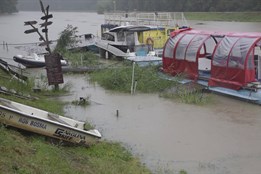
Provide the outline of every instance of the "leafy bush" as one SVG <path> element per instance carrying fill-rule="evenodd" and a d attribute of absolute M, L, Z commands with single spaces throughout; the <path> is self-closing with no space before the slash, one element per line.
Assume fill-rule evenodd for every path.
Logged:
<path fill-rule="evenodd" d="M 78 41 L 77 40 L 76 33 L 78 32 L 77 27 L 73 27 L 72 25 L 67 25 L 66 29 L 60 33 L 60 36 L 58 40 L 57 39 L 57 44 L 55 48 L 54 52 L 62 53 L 66 51 L 68 47 L 74 47 L 77 43 Z"/>

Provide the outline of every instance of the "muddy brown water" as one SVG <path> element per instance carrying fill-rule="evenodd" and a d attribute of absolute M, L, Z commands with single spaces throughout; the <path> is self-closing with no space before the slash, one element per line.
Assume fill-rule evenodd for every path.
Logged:
<path fill-rule="evenodd" d="M 227 97 L 214 95 L 211 103 L 203 106 L 199 106 L 184 104 L 177 101 L 161 98 L 156 94 L 122 94 L 110 92 L 105 90 L 96 84 L 92 84 L 87 81 L 87 77 L 71 75 L 73 76 L 66 76 L 66 81 L 72 84 L 72 94 L 61 99 L 65 101 L 77 100 L 81 97 L 89 96 L 91 100 L 91 105 L 87 107 L 72 106 L 68 105 L 65 109 L 66 115 L 79 120 L 88 121 L 96 126 L 101 132 L 104 139 L 122 142 L 128 148 L 146 164 L 155 171 L 164 170 L 178 171 L 183 169 L 190 173 L 210 173 L 221 174 L 228 173 L 243 174 L 247 173 L 252 174 L 258 174 L 261 170 L 260 162 L 261 158 L 261 106 L 251 104 Z M 117 109 L 119 114 L 117 117 Z"/>
<path fill-rule="evenodd" d="M 135 95 L 116 93 L 105 90 L 98 85 L 89 83 L 86 75 L 64 75 L 65 82 L 72 83 L 72 89 L 71 94 L 60 98 L 64 101 L 70 101 L 89 96 L 91 100 L 91 105 L 87 107 L 83 107 L 68 105 L 65 108 L 65 115 L 79 120 L 91 122 L 102 134 L 104 139 L 121 142 L 126 147 L 155 173 L 166 173 L 169 171 L 176 173 L 183 169 L 189 174 L 261 174 L 261 107 L 224 96 L 214 95 L 212 102 L 206 105 L 200 106 L 190 105 L 162 98 L 155 94 L 142 94 L 136 93 Z M 100 25 L 103 21 L 103 16 L 92 13 L 68 12 L 53 12 L 53 24 L 50 29 L 50 38 L 56 39 L 59 33 L 69 24 L 79 27 L 79 34 L 90 33 L 94 34 L 99 33 Z M 20 12 L 17 14 L 0 16 L 0 43 L 6 42 L 11 43 L 25 43 L 37 41 L 38 37 L 34 35 L 26 35 L 22 32 L 27 29 L 23 24 L 23 21 L 32 20 L 37 20 L 43 15 L 39 12 Z M 190 21 L 191 26 L 198 29 L 202 29 L 220 31 L 230 31 L 261 32 L 261 23 L 219 22 L 207 21 L 209 22 L 195 21 Z M 11 59 L 15 54 L 22 53 L 22 50 L 15 47 L 18 45 L 9 45 L 9 49 L 0 46 L 0 57 L 12 64 L 17 64 Z M 39 76 L 43 73 L 44 75 L 44 70 L 32 69 L 29 73 Z M 119 114 L 117 117 L 117 109 Z"/>

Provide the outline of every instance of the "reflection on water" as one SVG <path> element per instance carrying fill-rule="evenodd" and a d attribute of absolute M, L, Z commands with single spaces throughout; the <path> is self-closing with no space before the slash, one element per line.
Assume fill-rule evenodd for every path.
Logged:
<path fill-rule="evenodd" d="M 92 122 L 102 132 L 104 139 L 123 142 L 151 168 L 157 170 L 162 167 L 176 171 L 184 169 L 190 173 L 229 173 L 242 174 L 251 172 L 256 173 L 261 170 L 259 163 L 261 159 L 261 133 L 260 135 L 261 127 L 260 106 L 250 104 L 225 97 L 215 96 L 213 103 L 205 106 L 197 106 L 184 104 L 158 97 L 158 95 L 136 94 L 136 95 L 112 93 L 103 89 L 97 85 L 91 84 L 87 82 L 86 77 L 78 76 L 66 76 L 66 81 L 73 84 L 72 95 L 64 97 L 61 100 L 68 101 L 74 100 L 80 97 L 91 96 L 92 104 L 86 108 L 73 106 L 65 107 L 66 115 L 80 120 Z M 115 115 L 117 110 L 119 111 L 119 116 Z"/>
<path fill-rule="evenodd" d="M 60 100 L 69 101 L 79 99 L 79 97 L 91 96 L 92 104 L 85 108 L 68 105 L 65 109 L 66 115 L 79 120 L 86 120 L 94 124 L 102 133 L 104 139 L 123 142 L 137 156 L 152 169 L 157 170 L 161 168 L 176 171 L 185 170 L 190 174 L 259 174 L 261 170 L 260 162 L 261 160 L 261 107 L 236 100 L 227 97 L 215 96 L 214 103 L 203 106 L 188 105 L 158 97 L 156 94 L 136 94 L 136 95 L 112 93 L 103 89 L 97 85 L 89 84 L 83 75 L 70 76 L 66 74 L 65 81 L 73 84 L 72 95 L 63 97 Z M 68 24 L 79 27 L 79 34 L 90 33 L 96 35 L 100 31 L 100 26 L 103 22 L 103 16 L 92 13 L 58 12 L 53 12 L 53 23 L 50 28 L 50 39 L 56 39 L 61 31 L 65 29 Z M 23 21 L 32 20 L 37 20 L 43 15 L 39 12 L 21 12 L 17 14 L 0 16 L 0 44 L 4 41 L 8 43 L 28 43 L 38 41 L 38 36 L 34 35 L 25 35 L 23 31 L 27 29 L 23 24 Z M 202 29 L 220 31 L 228 31 L 261 32 L 261 23 L 217 22 L 190 21 L 191 26 L 198 29 Z M 8 50 L 0 46 L 0 57 L 5 57 L 8 62 L 15 64 L 12 58 L 15 54 L 21 54 L 21 50 L 16 49 L 16 45 L 10 45 Z M 33 69 L 29 71 L 35 75 L 40 76 L 45 70 L 38 71 Z M 115 115 L 118 109 L 120 116 Z"/>

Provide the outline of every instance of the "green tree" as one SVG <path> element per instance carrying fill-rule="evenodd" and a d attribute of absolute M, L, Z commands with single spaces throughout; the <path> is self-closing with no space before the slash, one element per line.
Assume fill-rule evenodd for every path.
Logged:
<path fill-rule="evenodd" d="M 17 12 L 17 7 L 16 9 L 17 1 L 18 0 L 0 0 L 0 13 L 10 13 Z"/>
<path fill-rule="evenodd" d="M 67 25 L 66 29 L 61 32 L 60 35 L 59 39 L 57 40 L 57 44 L 55 48 L 54 52 L 61 53 L 65 52 L 66 51 L 68 47 L 73 47 L 77 44 L 77 40 L 76 35 L 78 32 L 78 28 L 76 27 L 71 26 L 73 25 Z"/>

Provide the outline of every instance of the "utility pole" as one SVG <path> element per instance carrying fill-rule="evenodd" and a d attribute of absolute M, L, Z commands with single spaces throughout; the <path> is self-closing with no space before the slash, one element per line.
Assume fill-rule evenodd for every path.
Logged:
<path fill-rule="evenodd" d="M 116 11 L 116 1 L 113 1 L 113 8 L 115 14 Z"/>

